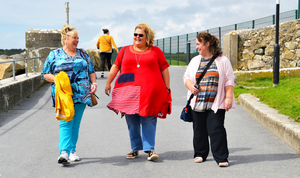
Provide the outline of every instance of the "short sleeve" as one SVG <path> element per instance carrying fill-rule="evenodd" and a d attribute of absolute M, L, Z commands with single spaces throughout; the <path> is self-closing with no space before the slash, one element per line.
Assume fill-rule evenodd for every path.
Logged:
<path fill-rule="evenodd" d="M 169 67 L 170 66 L 167 61 L 163 53 L 160 48 L 156 47 L 154 47 L 156 52 L 157 52 L 159 65 L 160 66 L 160 70 L 162 71 Z"/>
<path fill-rule="evenodd" d="M 124 49 L 125 51 L 128 46 L 126 46 L 122 48 L 119 52 L 114 63 L 118 68 L 119 70 L 120 68 L 120 66 L 122 62 L 123 55 L 125 55 Z"/>
<path fill-rule="evenodd" d="M 55 59 L 55 55 L 54 51 L 51 51 L 48 56 L 46 60 L 42 71 L 41 74 L 41 78 L 44 79 L 43 75 L 42 74 L 45 74 L 52 73 L 52 72 L 51 68 L 53 63 Z"/>

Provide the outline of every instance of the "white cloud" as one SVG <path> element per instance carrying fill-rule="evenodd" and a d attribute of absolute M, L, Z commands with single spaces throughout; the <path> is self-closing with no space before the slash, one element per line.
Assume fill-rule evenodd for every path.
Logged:
<path fill-rule="evenodd" d="M 108 28 L 113 36 L 117 46 L 122 46 L 132 44 L 132 34 L 136 25 L 141 22 L 147 22 L 156 32 L 156 37 L 161 38 L 190 33 L 207 29 L 229 25 L 272 15 L 275 13 L 276 2 L 273 0 L 254 0 L 250 1 L 230 0 L 184 0 L 170 0 L 166 1 L 158 0 L 113 0 L 109 1 L 99 0 L 69 0 L 70 4 L 70 24 L 75 26 L 80 33 L 80 45 L 85 48 L 96 48 L 96 42 L 98 38 L 102 33 L 102 28 Z M 25 1 L 15 0 L 1 2 L 0 21 L 0 48 L 25 48 L 25 32 L 32 28 L 35 29 L 61 29 L 66 22 L 65 1 L 59 0 L 44 1 L 28 0 Z M 282 12 L 297 9 L 298 5 L 296 0 L 281 1 L 280 8 Z M 8 35 L 11 33 L 15 35 Z"/>

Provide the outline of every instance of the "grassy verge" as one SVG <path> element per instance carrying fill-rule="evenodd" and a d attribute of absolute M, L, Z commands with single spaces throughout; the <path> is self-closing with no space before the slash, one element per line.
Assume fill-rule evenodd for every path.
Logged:
<path fill-rule="evenodd" d="M 280 81 L 278 86 L 273 87 L 272 78 L 261 78 L 240 82 L 236 85 L 234 90 L 236 99 L 239 95 L 245 93 L 249 93 L 260 99 L 260 101 L 266 104 L 275 109 L 280 113 L 288 116 L 295 120 L 295 122 L 300 122 L 300 77 L 295 77 L 291 78 L 285 77 L 280 77 Z"/>

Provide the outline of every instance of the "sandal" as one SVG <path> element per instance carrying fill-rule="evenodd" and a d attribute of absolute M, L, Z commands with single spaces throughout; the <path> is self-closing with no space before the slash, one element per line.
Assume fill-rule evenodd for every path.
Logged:
<path fill-rule="evenodd" d="M 131 159 L 138 157 L 139 153 L 139 151 L 132 150 L 131 152 L 127 154 L 126 158 Z"/>
<path fill-rule="evenodd" d="M 219 167 L 228 167 L 229 165 L 229 163 L 227 162 L 220 162 L 219 165 Z"/>
<path fill-rule="evenodd" d="M 147 160 L 151 161 L 155 160 L 159 158 L 158 154 L 152 151 L 148 151 L 148 156 Z"/>

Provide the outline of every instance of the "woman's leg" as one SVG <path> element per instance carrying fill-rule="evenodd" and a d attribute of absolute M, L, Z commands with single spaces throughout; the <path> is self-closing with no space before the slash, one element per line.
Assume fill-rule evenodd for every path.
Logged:
<path fill-rule="evenodd" d="M 192 111 L 193 125 L 194 136 L 193 137 L 194 154 L 194 158 L 197 157 L 202 157 L 203 161 L 205 161 L 209 153 L 209 146 L 208 135 L 206 126 L 207 118 L 207 112 L 198 112 Z"/>
<path fill-rule="evenodd" d="M 105 67 L 106 55 L 105 54 L 107 53 L 100 52 L 101 64 L 101 71 L 103 72 Z"/>
<path fill-rule="evenodd" d="M 146 151 L 150 151 L 154 150 L 155 145 L 156 127 L 157 122 L 157 118 L 153 116 L 149 116 L 147 117 L 141 117 L 142 132 L 143 144 L 143 150 Z"/>
<path fill-rule="evenodd" d="M 107 59 L 108 71 L 110 71 L 112 65 L 111 62 L 112 53 L 107 53 Z"/>
<path fill-rule="evenodd" d="M 74 121 L 72 120 L 67 122 L 63 121 L 60 121 L 59 137 L 59 141 L 58 146 L 60 150 L 60 154 L 63 150 L 66 151 L 68 154 L 69 156 L 71 149 L 72 129 L 73 123 Z"/>
<path fill-rule="evenodd" d="M 140 116 L 136 114 L 132 115 L 125 114 L 125 116 L 129 132 L 130 139 L 131 143 L 131 149 L 136 151 L 141 150 L 143 149 L 143 145 L 141 135 L 140 120 Z"/>
<path fill-rule="evenodd" d="M 217 163 L 224 162 L 228 162 L 229 150 L 228 152 L 227 137 L 226 130 L 224 126 L 225 114 L 225 110 L 223 109 L 219 109 L 215 114 L 214 111 L 210 110 L 208 114 L 207 125 L 208 135 L 209 133 L 211 143 L 211 147 L 212 153 L 214 158 Z"/>
<path fill-rule="evenodd" d="M 86 107 L 86 104 L 83 104 L 79 103 L 81 104 L 76 104 L 74 105 L 75 115 L 73 117 L 73 123 L 72 132 L 71 147 L 71 151 L 77 152 L 76 151 L 76 145 L 78 140 L 79 132 L 80 125 L 83 114 Z"/>

